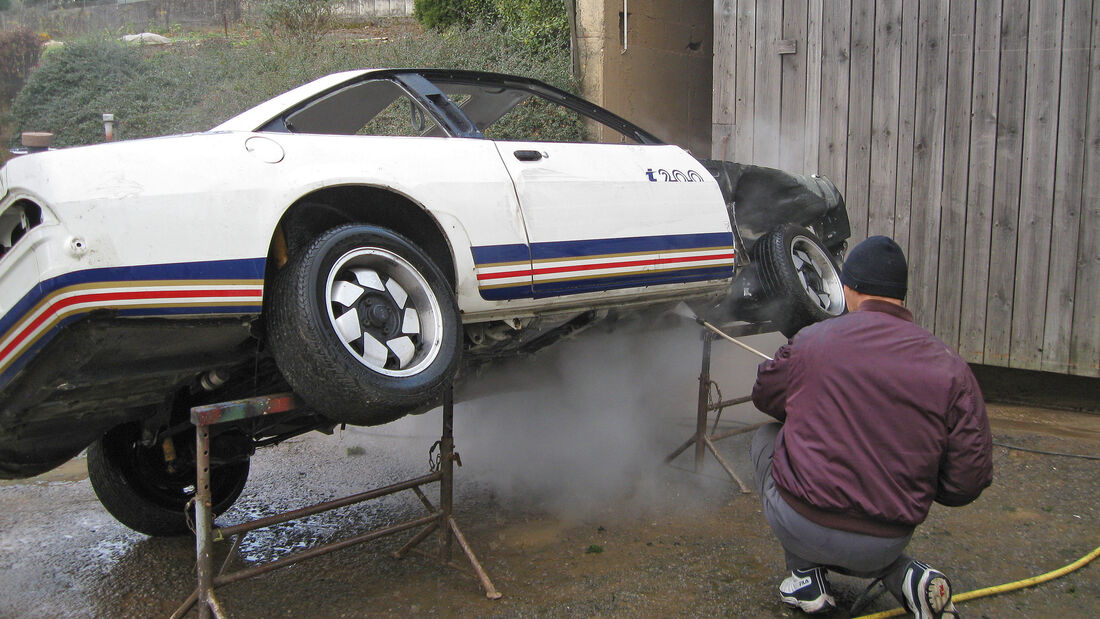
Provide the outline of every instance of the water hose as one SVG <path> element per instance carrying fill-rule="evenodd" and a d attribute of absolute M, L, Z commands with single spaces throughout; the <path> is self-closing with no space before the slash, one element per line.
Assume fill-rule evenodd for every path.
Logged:
<path fill-rule="evenodd" d="M 1063 567 L 1041 575 L 1017 581 L 967 592 L 952 596 L 952 601 L 961 602 L 1020 589 L 1047 582 L 1072 572 L 1088 564 L 1100 554 L 1100 545 L 1096 549 L 1072 563 Z M 908 611 L 902 608 L 896 608 L 891 610 L 862 616 L 857 619 L 877 619 L 905 615 Z"/>

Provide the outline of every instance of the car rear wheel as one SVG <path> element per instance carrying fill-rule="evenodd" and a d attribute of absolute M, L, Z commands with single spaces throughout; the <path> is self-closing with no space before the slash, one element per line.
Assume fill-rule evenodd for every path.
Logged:
<path fill-rule="evenodd" d="M 336 421 L 361 425 L 377 425 L 435 405 L 457 370 L 461 347 L 461 327 L 457 306 L 449 282 L 423 251 L 404 237 L 383 228 L 364 225 L 346 225 L 329 230 L 312 241 L 283 268 L 275 278 L 269 318 L 270 343 L 280 370 L 296 392 L 320 413 Z"/>
<path fill-rule="evenodd" d="M 126 424 L 112 429 L 88 448 L 87 459 L 89 479 L 100 502 L 118 521 L 132 529 L 151 536 L 167 536 L 184 535 L 190 531 L 185 510 L 195 491 L 196 478 L 193 429 L 177 435 L 171 440 L 176 457 L 172 463 L 167 462 L 162 444 L 145 446 L 141 440 L 141 427 L 137 424 Z M 221 434 L 212 442 L 211 473 L 212 510 L 216 516 L 229 508 L 241 494 L 248 478 L 250 445 L 247 438 L 239 434 Z"/>
<path fill-rule="evenodd" d="M 804 227 L 792 224 L 785 224 L 777 227 L 757 241 L 752 251 L 766 296 L 770 301 L 767 316 L 786 337 L 792 337 L 804 326 L 841 314 L 845 311 L 844 294 L 837 267 L 831 255 L 814 233 Z"/>

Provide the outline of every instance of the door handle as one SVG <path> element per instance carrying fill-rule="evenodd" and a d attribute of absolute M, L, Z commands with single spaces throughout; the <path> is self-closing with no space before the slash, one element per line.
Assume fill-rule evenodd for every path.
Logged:
<path fill-rule="evenodd" d="M 539 151 L 533 150 L 518 150 L 514 152 L 514 156 L 521 161 L 540 161 L 544 156 Z"/>

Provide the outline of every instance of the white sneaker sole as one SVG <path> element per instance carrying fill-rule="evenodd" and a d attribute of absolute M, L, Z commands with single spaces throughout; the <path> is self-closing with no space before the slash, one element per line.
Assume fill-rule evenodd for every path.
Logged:
<path fill-rule="evenodd" d="M 814 614 L 827 612 L 836 608 L 835 601 L 832 596 L 824 595 L 809 601 L 803 601 L 791 596 L 786 596 L 781 594 L 781 601 L 788 606 L 793 608 L 797 608 L 808 614 Z"/>

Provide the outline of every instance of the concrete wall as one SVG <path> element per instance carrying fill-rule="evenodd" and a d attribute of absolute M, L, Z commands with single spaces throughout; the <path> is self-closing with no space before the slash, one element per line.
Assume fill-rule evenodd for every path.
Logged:
<path fill-rule="evenodd" d="M 649 130 L 665 141 L 678 144 L 703 157 L 710 154 L 712 91 L 712 39 L 713 3 L 709 0 L 576 0 L 577 28 L 577 46 L 584 96 Z"/>

